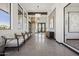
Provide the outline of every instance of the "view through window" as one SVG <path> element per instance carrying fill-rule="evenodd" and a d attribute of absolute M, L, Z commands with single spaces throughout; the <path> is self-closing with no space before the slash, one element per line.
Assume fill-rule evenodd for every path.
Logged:
<path fill-rule="evenodd" d="M 10 4 L 8 3 L 3 3 L 5 4 L 0 4 L 0 30 L 9 29 L 10 29 Z"/>

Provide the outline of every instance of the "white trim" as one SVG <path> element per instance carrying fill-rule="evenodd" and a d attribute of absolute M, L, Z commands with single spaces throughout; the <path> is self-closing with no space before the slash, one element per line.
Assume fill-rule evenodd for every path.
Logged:
<path fill-rule="evenodd" d="M 73 50 L 78 53 L 79 53 L 79 50 L 65 43 L 62 43 Z"/>

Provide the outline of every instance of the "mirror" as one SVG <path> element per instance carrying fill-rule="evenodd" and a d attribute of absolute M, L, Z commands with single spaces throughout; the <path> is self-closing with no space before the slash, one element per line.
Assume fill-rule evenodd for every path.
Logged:
<path fill-rule="evenodd" d="M 79 51 L 79 3 L 70 3 L 72 4 L 68 4 L 65 8 L 64 6 L 64 13 L 65 19 L 64 17 L 65 23 L 64 21 L 65 25 L 64 23 L 65 27 L 65 43 L 69 45 L 74 48 L 78 49 Z"/>

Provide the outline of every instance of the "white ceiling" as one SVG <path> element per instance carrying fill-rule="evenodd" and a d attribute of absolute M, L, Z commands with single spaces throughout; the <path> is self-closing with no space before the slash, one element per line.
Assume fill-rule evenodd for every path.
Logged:
<path fill-rule="evenodd" d="M 49 12 L 54 3 L 21 3 L 22 6 L 29 12 Z M 37 7 L 38 5 L 39 7 L 40 8 Z"/>

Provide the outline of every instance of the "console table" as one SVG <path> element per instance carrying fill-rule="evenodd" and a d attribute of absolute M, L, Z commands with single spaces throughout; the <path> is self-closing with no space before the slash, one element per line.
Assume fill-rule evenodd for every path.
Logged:
<path fill-rule="evenodd" d="M 54 32 L 48 31 L 46 33 L 46 37 L 53 39 L 55 39 Z"/>

